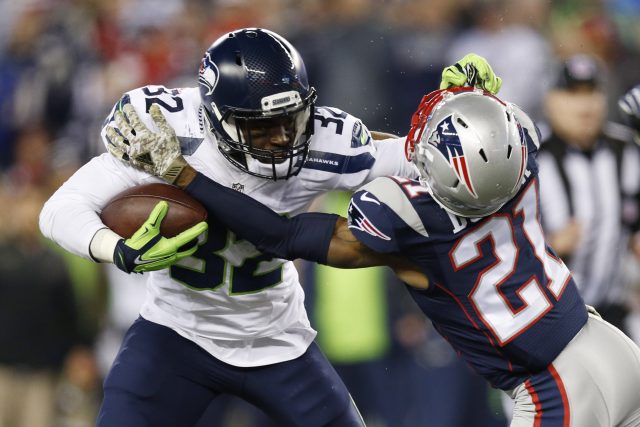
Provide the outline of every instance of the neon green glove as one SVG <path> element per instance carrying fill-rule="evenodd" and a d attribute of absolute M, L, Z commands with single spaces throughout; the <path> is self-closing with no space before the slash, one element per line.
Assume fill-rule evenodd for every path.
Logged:
<path fill-rule="evenodd" d="M 476 54 L 470 53 L 465 56 L 454 65 L 446 67 L 442 73 L 442 79 L 440 85 L 440 89 L 447 89 L 453 87 L 469 86 L 473 87 L 477 87 L 488 91 L 495 95 L 499 92 L 502 82 L 501 78 L 495 75 L 490 65 L 486 59 Z"/>
<path fill-rule="evenodd" d="M 128 239 L 122 239 L 118 242 L 114 251 L 114 264 L 120 269 L 128 273 L 134 272 L 139 273 L 167 268 L 179 260 L 192 255 L 197 249 L 197 237 L 208 229 L 207 222 L 201 222 L 171 238 L 165 238 L 160 235 L 160 226 L 169 209 L 167 201 L 161 201 L 154 208 L 145 223 Z M 180 251 L 180 247 L 188 245 L 188 249 Z"/>

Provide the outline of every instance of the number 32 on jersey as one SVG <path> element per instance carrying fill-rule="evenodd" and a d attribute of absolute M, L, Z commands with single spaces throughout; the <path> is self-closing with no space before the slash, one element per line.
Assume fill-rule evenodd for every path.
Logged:
<path fill-rule="evenodd" d="M 214 229 L 210 228 L 206 240 L 191 257 L 184 259 L 170 267 L 171 278 L 190 288 L 201 291 L 217 290 L 228 284 L 228 295 L 238 295 L 254 293 L 277 285 L 283 281 L 283 265 L 285 261 L 259 252 L 253 245 L 246 241 L 237 239 L 234 233 L 221 227 Z"/>

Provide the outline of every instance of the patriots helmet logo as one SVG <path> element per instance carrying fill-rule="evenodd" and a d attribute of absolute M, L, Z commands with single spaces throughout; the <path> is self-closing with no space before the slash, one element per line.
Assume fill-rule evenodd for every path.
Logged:
<path fill-rule="evenodd" d="M 469 170 L 462 147 L 460 138 L 454 126 L 452 114 L 439 121 L 434 131 L 429 136 L 428 143 L 436 147 L 447 160 L 452 167 L 459 180 L 464 183 L 468 190 L 473 196 L 477 196 L 471 180 Z"/>
<path fill-rule="evenodd" d="M 200 67 L 198 81 L 200 85 L 204 86 L 207 90 L 206 95 L 211 95 L 215 89 L 219 80 L 220 73 L 218 67 L 212 60 L 208 51 L 203 58 Z"/>

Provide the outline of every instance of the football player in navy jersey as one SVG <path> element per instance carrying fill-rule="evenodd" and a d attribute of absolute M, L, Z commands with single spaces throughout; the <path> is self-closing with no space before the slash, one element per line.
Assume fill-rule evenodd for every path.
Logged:
<path fill-rule="evenodd" d="M 104 382 L 104 397 L 97 423 L 99 427 L 118 426 L 186 427 L 195 424 L 212 400 L 223 394 L 232 394 L 262 409 L 280 425 L 307 427 L 359 427 L 364 424 L 344 384 L 314 341 L 315 336 L 304 307 L 304 295 L 293 263 L 261 252 L 225 227 L 208 228 L 204 222 L 170 239 L 159 235 L 159 225 L 169 209 L 166 203 L 159 204 L 141 228 L 130 237 L 118 235 L 101 221 L 99 213 L 112 197 L 136 185 L 162 181 L 151 173 L 163 168 L 162 178 L 172 183 L 187 164 L 208 178 L 253 197 L 283 215 L 293 216 L 306 210 L 316 196 L 328 190 L 354 190 L 377 177 L 389 175 L 416 176 L 415 166 L 404 157 L 404 139 L 371 132 L 359 119 L 335 107 L 315 106 L 316 96 L 299 53 L 286 39 L 266 29 L 250 28 L 227 33 L 214 42 L 203 55 L 196 87 L 174 88 L 152 85 L 127 91 L 105 120 L 101 134 L 104 145 L 112 151 L 125 138 L 130 139 L 128 158 L 142 170 L 134 169 L 105 152 L 89 161 L 56 191 L 41 210 L 40 225 L 43 234 L 77 255 L 97 261 L 114 263 L 124 272 L 147 272 L 147 295 L 138 317 L 125 336 L 120 350 Z M 472 80 L 495 92 L 501 84 L 483 58 L 469 55 L 443 72 L 443 86 L 456 86 Z M 159 135 L 147 130 L 158 119 L 173 133 L 162 133 L 172 140 L 155 147 L 152 157 L 142 151 Z M 198 245 L 193 241 L 202 234 Z"/>
<path fill-rule="evenodd" d="M 407 285 L 407 289 L 435 327 L 479 375 L 514 398 L 515 405 L 511 426 L 569 427 L 640 426 L 640 349 L 627 337 L 584 304 L 568 269 L 545 242 L 540 224 L 536 154 L 539 143 L 535 124 L 517 107 L 478 89 L 451 89 L 426 94 L 412 120 L 412 126 L 406 141 L 406 152 L 420 170 L 420 180 L 392 177 L 378 178 L 359 189 L 352 198 L 346 219 L 331 214 L 307 213 L 290 218 L 281 217 L 254 200 L 218 184 L 184 164 L 178 155 L 168 159 L 158 147 L 177 144 L 162 117 L 157 117 L 161 138 L 146 138 L 139 150 L 153 157 L 154 174 L 161 176 L 172 165 L 178 165 L 176 184 L 203 202 L 212 216 L 263 251 L 286 259 L 302 258 L 337 267 L 354 268 L 388 264 Z M 120 141 L 113 153 L 120 157 L 129 147 Z M 132 166 L 141 167 L 138 159 L 127 159 Z"/>

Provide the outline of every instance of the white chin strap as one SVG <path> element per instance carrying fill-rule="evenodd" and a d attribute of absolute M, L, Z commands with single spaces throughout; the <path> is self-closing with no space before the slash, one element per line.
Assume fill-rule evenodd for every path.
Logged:
<path fill-rule="evenodd" d="M 247 168 L 250 172 L 270 176 L 273 174 L 273 165 L 270 163 L 264 163 L 260 162 L 251 156 L 247 154 L 245 156 L 246 160 Z M 275 164 L 275 170 L 277 178 L 282 178 L 286 177 L 289 171 L 290 159 L 287 160 L 279 164 Z M 294 167 L 298 160 L 299 156 L 293 159 L 292 171 Z"/>

